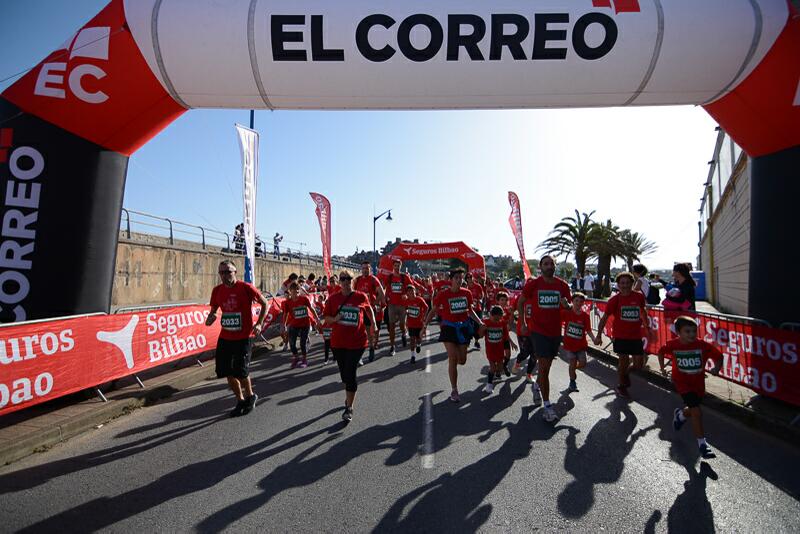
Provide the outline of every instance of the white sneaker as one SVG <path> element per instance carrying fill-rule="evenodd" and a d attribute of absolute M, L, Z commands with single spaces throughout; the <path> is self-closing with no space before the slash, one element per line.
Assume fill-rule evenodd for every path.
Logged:
<path fill-rule="evenodd" d="M 553 406 L 549 406 L 544 408 L 543 413 L 543 417 L 546 422 L 553 422 L 557 420 L 558 418 L 555 412 L 552 407 Z"/>
<path fill-rule="evenodd" d="M 538 388 L 534 388 L 533 391 L 533 402 L 534 406 L 539 406 L 542 402 L 542 400 L 540 392 Z"/>
<path fill-rule="evenodd" d="M 493 391 L 494 387 L 492 383 L 487 383 L 483 390 L 484 392 L 489 394 L 493 393 Z"/>
<path fill-rule="evenodd" d="M 527 381 L 529 384 L 533 384 L 534 382 L 534 376 L 532 373 L 528 373 L 527 376 Z"/>

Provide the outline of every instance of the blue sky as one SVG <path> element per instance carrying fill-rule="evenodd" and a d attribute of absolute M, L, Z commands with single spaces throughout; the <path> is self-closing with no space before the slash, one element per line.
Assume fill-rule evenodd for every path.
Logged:
<path fill-rule="evenodd" d="M 279 230 L 288 241 L 309 243 L 308 248 L 319 252 L 319 231 L 309 190 L 327 195 L 333 205 L 333 253 L 350 254 L 356 249 L 372 249 L 372 212 L 393 208 L 393 222 L 378 222 L 378 245 L 397 236 L 432 241 L 462 240 L 488 254 L 516 254 L 516 246 L 508 224 L 507 190 L 515 190 L 521 199 L 527 256 L 536 257 L 536 246 L 560 218 L 579 211 L 596 211 L 597 220 L 613 219 L 616 224 L 645 234 L 661 248 L 644 262 L 652 268 L 667 268 L 675 260 L 694 261 L 697 254 L 697 211 L 716 135 L 713 120 L 699 107 L 618 109 L 404 112 L 256 111 L 256 128 L 261 134 L 261 169 L 258 195 L 257 230 L 265 239 Z M 131 157 L 124 202 L 126 207 L 229 232 L 241 219 L 240 155 L 233 124 L 249 122 L 248 110 L 191 110 Z M 103 8 L 105 0 L 0 0 L 0 80 L 33 66 Z M 0 82 L 0 91 L 12 81 Z"/>

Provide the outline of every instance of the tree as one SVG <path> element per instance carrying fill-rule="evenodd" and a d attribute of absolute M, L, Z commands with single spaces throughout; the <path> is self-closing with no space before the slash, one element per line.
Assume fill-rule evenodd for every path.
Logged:
<path fill-rule="evenodd" d="M 557 257 L 564 256 L 564 262 L 568 259 L 570 255 L 574 256 L 577 272 L 584 272 L 587 259 L 591 256 L 590 237 L 592 230 L 598 225 L 591 219 L 595 212 L 581 214 L 575 209 L 575 217 L 565 217 L 555 225 L 548 238 L 539 245 L 537 249 L 547 254 L 552 254 Z"/>
<path fill-rule="evenodd" d="M 620 229 L 609 220 L 602 224 L 596 224 L 589 233 L 588 239 L 591 256 L 597 257 L 598 261 L 598 280 L 597 284 L 601 291 L 601 295 L 607 297 L 611 294 L 610 276 L 611 272 L 611 264 L 614 259 L 624 257 L 625 248 L 620 238 Z"/>
<path fill-rule="evenodd" d="M 506 272 L 509 278 L 519 277 L 523 282 L 525 278 L 522 263 L 521 261 L 515 261 Z M 538 269 L 538 260 L 529 259 L 527 261 L 530 268 L 532 274 L 535 276 Z"/>
<path fill-rule="evenodd" d="M 643 257 L 653 253 L 659 248 L 656 244 L 646 239 L 645 236 L 627 229 L 620 231 L 619 237 L 624 249 L 623 257 L 630 272 L 633 268 L 634 262 L 638 261 Z"/>

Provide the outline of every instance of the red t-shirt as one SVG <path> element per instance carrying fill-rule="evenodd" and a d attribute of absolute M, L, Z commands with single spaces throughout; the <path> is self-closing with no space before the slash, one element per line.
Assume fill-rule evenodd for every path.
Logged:
<path fill-rule="evenodd" d="M 451 281 L 447 280 L 437 280 L 433 285 L 434 292 L 439 292 L 448 288 L 452 285 Z"/>
<path fill-rule="evenodd" d="M 410 300 L 407 296 L 403 303 L 406 308 L 407 319 L 407 326 L 410 328 L 422 328 L 425 316 L 429 308 L 425 300 L 421 297 L 418 296 Z"/>
<path fill-rule="evenodd" d="M 432 295 L 432 287 L 430 283 L 426 282 L 422 282 L 421 284 L 422 288 L 421 295 L 424 299 L 430 299 Z"/>
<path fill-rule="evenodd" d="M 527 301 L 524 306 L 523 310 L 524 314 L 524 317 L 518 317 L 516 325 L 516 332 L 518 336 L 522 336 L 522 325 L 526 322 L 530 322 L 532 315 L 533 306 L 531 302 Z"/>
<path fill-rule="evenodd" d="M 352 349 L 366 348 L 368 341 L 364 319 L 365 309 L 371 306 L 367 295 L 357 291 L 353 291 L 347 297 L 340 292 L 329 297 L 323 312 L 324 316 L 333 317 L 339 313 L 343 314 L 341 319 L 332 325 L 331 348 Z"/>
<path fill-rule="evenodd" d="M 387 300 L 390 305 L 401 305 L 405 296 L 406 288 L 409 285 L 415 285 L 410 276 L 404 273 L 400 274 L 391 273 L 382 277 L 382 281 L 387 295 Z"/>
<path fill-rule="evenodd" d="M 561 298 L 572 299 L 568 284 L 563 280 L 556 277 L 550 282 L 541 276 L 527 281 L 522 293 L 527 302 L 532 302 L 532 316 L 527 323 L 529 331 L 550 337 L 556 337 L 561 335 Z"/>
<path fill-rule="evenodd" d="M 486 329 L 484 336 L 485 342 L 486 354 L 488 361 L 503 361 L 504 357 L 504 341 L 510 341 L 509 331 L 507 322 L 503 320 L 499 321 L 495 321 L 492 317 L 484 321 Z"/>
<path fill-rule="evenodd" d="M 209 305 L 218 307 L 222 310 L 220 339 L 231 340 L 247 339 L 251 336 L 253 325 L 252 303 L 259 301 L 261 296 L 259 291 L 252 285 L 238 279 L 232 287 L 221 284 L 213 288 Z"/>
<path fill-rule="evenodd" d="M 439 317 L 444 321 L 454 322 L 461 322 L 466 321 L 469 317 L 469 311 L 473 305 L 473 297 L 471 292 L 465 288 L 458 288 L 455 292 L 450 289 L 437 292 L 433 305 L 437 309 Z"/>
<path fill-rule="evenodd" d="M 606 306 L 606 313 L 614 317 L 612 328 L 612 337 L 615 339 L 628 339 L 630 340 L 642 338 L 642 317 L 646 316 L 646 301 L 643 294 L 639 291 L 635 291 L 628 295 L 623 295 L 619 292 L 609 299 Z"/>
<path fill-rule="evenodd" d="M 660 349 L 659 354 L 672 358 L 672 377 L 677 393 L 682 394 L 691 392 L 701 395 L 705 393 L 704 374 L 706 364 L 709 359 L 716 361 L 722 361 L 723 357 L 722 353 L 713 345 L 701 340 L 686 344 L 682 343 L 680 339 L 671 339 Z"/>
<path fill-rule="evenodd" d="M 480 314 L 482 308 L 481 303 L 485 294 L 481 285 L 476 283 L 474 283 L 470 285 L 469 284 L 468 289 L 472 292 L 473 296 L 476 313 Z"/>
<path fill-rule="evenodd" d="M 281 308 L 285 318 L 285 322 L 289 327 L 302 328 L 311 326 L 311 301 L 307 296 L 299 295 L 296 299 L 292 300 L 288 299 L 283 302 Z"/>
<path fill-rule="evenodd" d="M 571 308 L 570 310 L 562 310 L 561 315 L 562 322 L 564 323 L 563 338 L 563 346 L 566 351 L 573 352 L 585 351 L 588 347 L 588 343 L 585 335 L 591 331 L 591 326 L 590 317 L 587 313 L 582 311 L 576 315 Z"/>
<path fill-rule="evenodd" d="M 328 294 L 331 295 L 341 292 L 341 286 L 339 285 L 333 284 L 335 285 L 328 285 L 327 288 Z"/>
<path fill-rule="evenodd" d="M 382 288 L 380 281 L 373 275 L 359 275 L 354 281 L 354 289 L 368 295 L 372 304 L 374 304 L 377 298 L 378 292 L 378 288 Z"/>

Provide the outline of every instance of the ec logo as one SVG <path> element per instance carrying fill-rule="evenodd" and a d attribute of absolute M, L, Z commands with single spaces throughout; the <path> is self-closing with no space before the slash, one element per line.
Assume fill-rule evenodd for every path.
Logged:
<path fill-rule="evenodd" d="M 100 81 L 107 76 L 106 72 L 96 65 L 91 63 L 83 63 L 73 67 L 67 75 L 68 63 L 64 62 L 52 62 L 43 64 L 36 82 L 34 93 L 39 96 L 62 99 L 66 98 L 66 86 L 79 99 L 90 104 L 100 104 L 110 99 L 107 94 L 99 90 L 93 92 L 85 87 L 84 81 L 88 76 Z M 107 61 L 109 56 L 110 27 L 85 28 L 76 35 L 71 44 L 67 44 L 64 48 L 69 50 L 69 60 L 76 58 L 88 58 Z"/>

